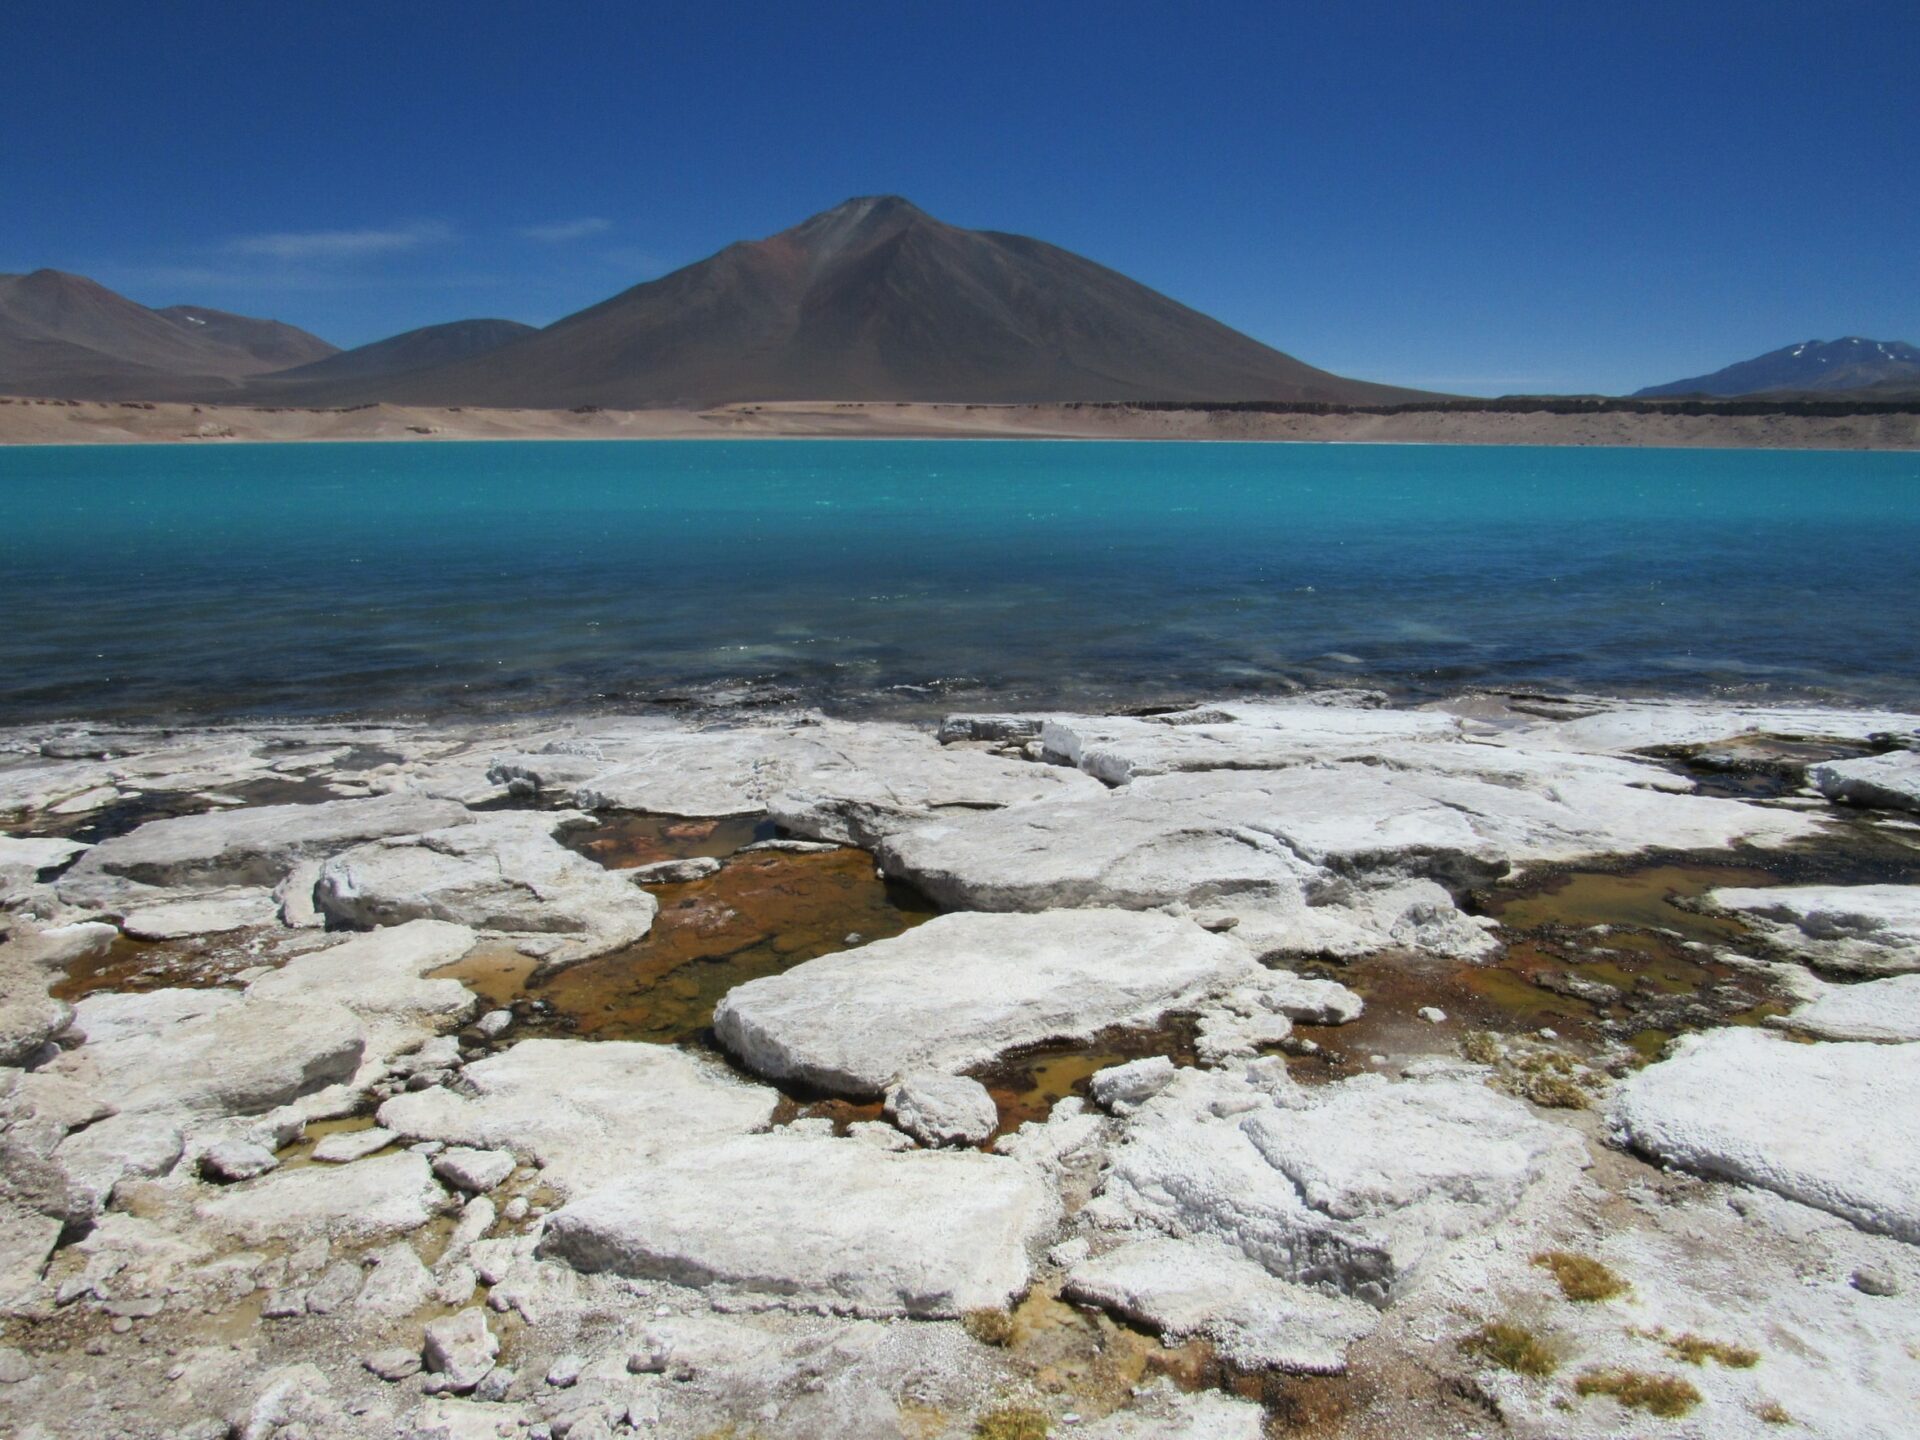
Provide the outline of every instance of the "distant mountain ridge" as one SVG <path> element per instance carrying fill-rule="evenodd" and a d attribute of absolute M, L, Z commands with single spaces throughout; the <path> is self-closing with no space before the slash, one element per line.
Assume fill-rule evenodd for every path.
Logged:
<path fill-rule="evenodd" d="M 1847 337 L 1832 341 L 1809 340 L 1731 365 L 1710 374 L 1636 390 L 1634 398 L 1703 395 L 1723 397 L 1779 393 L 1890 392 L 1920 391 L 1920 350 L 1904 342 Z"/>
<path fill-rule="evenodd" d="M 44 269 L 21 275 L 0 275 L 0 392 L 97 399 L 178 399 L 230 397 L 244 378 L 318 360 L 335 353 L 335 346 L 294 326 L 195 306 L 148 309 L 82 276 Z"/>
<path fill-rule="evenodd" d="M 533 326 L 505 319 L 471 319 L 424 327 L 256 378 L 246 389 L 245 398 L 274 399 L 308 405 L 344 403 L 335 397 L 357 397 L 371 384 L 481 355 L 536 332 Z"/>
<path fill-rule="evenodd" d="M 1378 404 L 1421 393 L 1344 378 L 1306 365 L 1103 266 L 1036 239 L 945 225 L 896 195 L 849 200 L 767 239 L 734 243 L 704 260 L 629 290 L 484 355 L 367 388 L 358 398 L 428 405 L 643 408 L 767 400 L 914 400 L 983 403 L 1153 399 L 1288 400 Z"/>

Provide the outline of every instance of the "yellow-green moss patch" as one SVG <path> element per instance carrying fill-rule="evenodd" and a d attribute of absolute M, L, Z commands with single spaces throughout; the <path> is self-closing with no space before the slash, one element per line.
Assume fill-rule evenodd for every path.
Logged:
<path fill-rule="evenodd" d="M 1575 1302 L 1596 1302 L 1610 1299 L 1627 1292 L 1631 1288 L 1625 1280 L 1603 1263 L 1593 1258 L 1566 1251 L 1550 1251 L 1537 1254 L 1532 1259 L 1533 1264 L 1551 1271 L 1564 1297 Z"/>
<path fill-rule="evenodd" d="M 1489 1322 L 1461 1341 L 1462 1349 L 1502 1369 L 1538 1378 L 1551 1376 L 1558 1368 L 1558 1358 L 1544 1340 L 1529 1328 L 1508 1322 Z"/>
<path fill-rule="evenodd" d="M 1050 1417 L 1043 1411 L 1032 1407 L 1006 1406 L 984 1413 L 975 1420 L 974 1433 L 978 1440 L 1046 1440 L 1051 1428 Z"/>

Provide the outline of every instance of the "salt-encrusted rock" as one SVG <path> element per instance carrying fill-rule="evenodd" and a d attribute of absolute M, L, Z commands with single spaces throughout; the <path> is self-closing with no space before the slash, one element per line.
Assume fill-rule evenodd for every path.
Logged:
<path fill-rule="evenodd" d="M 496 1039 L 507 1031 L 514 1022 L 515 1016 L 512 1010 L 503 1008 L 489 1011 L 482 1015 L 474 1023 L 474 1030 L 484 1039 Z"/>
<path fill-rule="evenodd" d="M 423 1355 L 426 1370 L 445 1377 L 446 1387 L 457 1393 L 471 1391 L 493 1368 L 500 1344 L 489 1329 L 485 1311 L 477 1306 L 431 1322 L 425 1329 Z"/>
<path fill-rule="evenodd" d="M 1164 1056 L 1153 1056 L 1104 1069 L 1091 1076 L 1089 1091 L 1096 1104 L 1116 1115 L 1124 1116 L 1163 1090 L 1175 1077 L 1177 1070 L 1172 1060 Z"/>
<path fill-rule="evenodd" d="M 276 1168 L 278 1162 L 272 1151 L 259 1144 L 243 1140 L 229 1140 L 214 1145 L 202 1154 L 199 1163 L 201 1173 L 209 1179 L 221 1183 L 233 1183 L 253 1179 Z"/>
<path fill-rule="evenodd" d="M 380 1106 L 378 1122 L 408 1138 L 508 1151 L 543 1166 L 543 1182 L 567 1195 L 603 1182 L 609 1173 L 646 1162 L 653 1155 L 763 1128 L 771 1119 L 780 1096 L 770 1088 L 742 1083 L 722 1066 L 672 1047 L 632 1042 L 530 1039 L 463 1069 L 460 1094 L 439 1088 L 397 1096 Z"/>
<path fill-rule="evenodd" d="M 702 856 L 656 862 L 631 868 L 618 872 L 634 884 L 649 885 L 687 883 L 717 874 L 722 867 L 722 863 L 718 858 Z"/>
<path fill-rule="evenodd" d="M 931 736 L 910 727 L 812 718 L 801 724 L 692 732 L 628 719 L 583 722 L 572 735 L 554 739 L 539 752 L 511 755 L 496 761 L 491 773 L 497 782 L 526 792 L 567 799 L 589 810 L 615 809 L 688 816 L 740 815 L 768 809 L 799 833 L 844 842 L 955 806 L 975 808 L 1009 804 L 1078 787 L 1085 777 L 974 751 L 943 749 Z"/>
<path fill-rule="evenodd" d="M 1460 720 L 1441 713 L 1318 705 L 1302 701 L 1222 704 L 1147 717 L 1060 716 L 1047 719 L 1040 732 L 1046 757 L 1081 769 L 1111 785 L 1123 785 L 1138 777 L 1184 770 L 1244 770 L 1273 769 L 1370 753 L 1389 742 L 1456 740 L 1463 733 Z"/>
<path fill-rule="evenodd" d="M 1098 791 L 1086 777 L 1061 767 L 1043 766 L 968 749 L 943 747 L 924 734 L 868 725 L 837 728 L 831 736 L 823 736 L 795 764 L 785 787 L 766 802 L 769 814 L 785 828 L 816 839 L 870 847 L 887 834 L 950 809 L 974 812 Z"/>
<path fill-rule="evenodd" d="M 388 1347 L 368 1353 L 361 1362 L 368 1371 L 383 1380 L 391 1382 L 398 1381 L 418 1373 L 423 1368 L 420 1352 L 402 1347 Z"/>
<path fill-rule="evenodd" d="M 1920 811 L 1920 751 L 1902 749 L 1879 755 L 1823 763 L 1811 767 L 1808 772 L 1809 782 L 1829 799 L 1875 808 Z"/>
<path fill-rule="evenodd" d="M 1097 1197 L 1084 1212 L 1098 1224 L 1219 1239 L 1278 1278 L 1384 1305 L 1431 1256 L 1454 1239 L 1497 1222 L 1549 1174 L 1572 1175 L 1584 1156 L 1577 1135 L 1534 1118 L 1523 1105 L 1475 1083 L 1449 1079 L 1397 1082 L 1370 1075 L 1307 1091 L 1291 1083 L 1282 1063 L 1262 1061 L 1240 1074 L 1187 1070 L 1129 1117 Z"/>
<path fill-rule="evenodd" d="M 62 865 L 89 847 L 83 843 L 68 840 L 15 838 L 0 833 L 0 908 L 23 903 L 39 889 L 39 877 L 42 872 Z"/>
<path fill-rule="evenodd" d="M 570 821 L 569 814 L 502 812 L 472 817 L 471 822 L 409 838 L 359 846 L 332 857 L 322 867 L 314 892 L 316 906 L 335 924 L 366 929 L 425 917 L 522 937 L 553 937 L 539 953 L 552 965 L 603 955 L 645 937 L 658 906 L 652 895 L 558 843 L 552 832 Z"/>
<path fill-rule="evenodd" d="M 355 1012 L 367 1031 L 366 1061 L 385 1061 L 467 1018 L 478 1006 L 476 998 L 458 980 L 426 978 L 434 971 L 456 962 L 472 948 L 478 937 L 466 927 L 435 920 L 419 920 L 351 937 L 299 956 L 252 981 L 246 991 L 249 1001 L 302 999 L 337 1003 Z M 449 1058 L 439 1064 L 457 1063 L 457 1045 L 449 1039 Z"/>
<path fill-rule="evenodd" d="M 409 1152 L 397 1152 L 342 1166 L 318 1166 L 279 1170 L 247 1185 L 227 1188 L 197 1203 L 194 1211 L 201 1221 L 248 1244 L 280 1239 L 308 1240 L 317 1235 L 363 1241 L 410 1232 L 427 1223 L 446 1203 L 446 1194 L 434 1181 L 425 1159 Z"/>
<path fill-rule="evenodd" d="M 876 1316 L 950 1317 L 971 1309 L 1003 1306 L 1027 1285 L 1030 1247 L 1052 1227 L 1058 1210 L 1050 1190 L 1025 1166 L 977 1152 L 919 1151 L 894 1155 L 863 1144 L 775 1134 L 745 1136 L 666 1155 L 549 1215 L 539 1253 L 582 1269 L 696 1285 L 740 1303 Z"/>
<path fill-rule="evenodd" d="M 1871 981 L 1820 987 L 1817 995 L 1777 1022 L 1784 1028 L 1830 1041 L 1867 1041 L 1889 1043 L 1920 1041 L 1920 974 L 1907 974 Z"/>
<path fill-rule="evenodd" d="M 1266 1412 L 1259 1404 L 1210 1391 L 1183 1393 L 1165 1378 L 1134 1389 L 1131 1405 L 1071 1432 L 1088 1440 L 1259 1440 L 1268 1433 Z"/>
<path fill-rule="evenodd" d="M 22 838 L 0 834 L 0 871 L 22 871 L 30 875 L 65 864 L 91 847 L 83 842 L 59 838 Z"/>
<path fill-rule="evenodd" d="M 333 1164 L 346 1164 L 366 1158 L 389 1146 L 396 1138 L 393 1132 L 376 1126 L 369 1128 L 338 1132 L 325 1136 L 313 1147 L 312 1158 L 318 1162 Z"/>
<path fill-rule="evenodd" d="M 377 1251 L 355 1302 L 356 1309 L 381 1316 L 396 1317 L 411 1314 L 428 1302 L 433 1289 L 433 1277 L 408 1242 L 397 1241 Z"/>
<path fill-rule="evenodd" d="M 234 809 L 154 821 L 94 846 L 63 876 L 62 887 L 79 885 L 96 876 L 116 876 L 155 886 L 275 886 L 296 863 L 385 836 L 412 834 L 460 824 L 469 816 L 464 806 L 414 795 L 400 794 L 359 799 Z"/>
<path fill-rule="evenodd" d="M 1871 975 L 1886 975 L 1920 971 L 1920 886 L 1882 884 L 1854 886 L 1818 885 L 1749 889 L 1724 888 L 1708 892 L 1707 903 L 1745 919 L 1776 949 L 1824 970 Z"/>
<path fill-rule="evenodd" d="M 361 1266 L 356 1261 L 341 1259 L 328 1266 L 317 1281 L 306 1292 L 305 1307 L 309 1314 L 328 1315 L 341 1311 L 354 1301 L 361 1291 L 364 1277 Z"/>
<path fill-rule="evenodd" d="M 313 888 L 319 877 L 320 861 L 306 859 L 296 864 L 271 892 L 278 906 L 281 923 L 290 928 L 315 929 L 324 927 L 325 919 L 313 903 Z"/>
<path fill-rule="evenodd" d="M 902 1131 L 928 1145 L 977 1145 L 988 1139 L 999 1124 L 997 1105 L 985 1087 L 971 1078 L 933 1072 L 908 1075 L 886 1092 L 885 1112 Z"/>
<path fill-rule="evenodd" d="M 213 892 L 206 895 L 127 910 L 120 923 L 125 933 L 137 939 L 162 940 L 279 924 L 280 907 L 271 890 L 254 886 Z"/>
<path fill-rule="evenodd" d="M 8 964 L 0 956 L 0 1066 L 23 1066 L 39 1056 L 53 1038 L 70 1028 L 75 1012 L 69 1003 L 51 998 L 45 992 L 45 980 L 36 973 L 21 974 L 18 966 Z"/>
<path fill-rule="evenodd" d="M 120 1181 L 167 1175 L 183 1155 L 185 1135 L 178 1115 L 132 1112 L 114 1115 L 67 1136 L 54 1150 L 52 1158 L 66 1176 L 70 1192 L 81 1200 L 87 1214 L 96 1214 L 105 1208 Z"/>
<path fill-rule="evenodd" d="M 1289 1038 L 1293 1023 L 1343 1024 L 1359 1016 L 1364 1005 L 1359 995 L 1337 982 L 1301 976 L 1285 970 L 1264 970 L 1212 999 L 1202 1009 L 1196 1049 L 1203 1064 L 1217 1065 L 1254 1056 L 1261 1049 Z"/>
<path fill-rule="evenodd" d="M 1069 1299 L 1099 1305 L 1176 1341 L 1198 1334 L 1210 1340 L 1224 1359 L 1247 1370 L 1274 1368 L 1300 1373 L 1331 1374 L 1345 1370 L 1345 1347 L 1374 1330 L 1378 1313 L 1357 1301 L 1331 1296 L 1278 1279 L 1235 1249 L 1215 1240 L 1161 1238 L 1132 1242 L 1073 1267 L 1062 1292 Z"/>
<path fill-rule="evenodd" d="M 432 1163 L 435 1174 L 460 1190 L 476 1194 L 494 1189 L 511 1175 L 516 1165 L 515 1157 L 508 1151 L 479 1149 L 456 1145 L 448 1148 L 435 1157 Z"/>
<path fill-rule="evenodd" d="M 1002 714 L 953 714 L 944 719 L 936 735 L 942 745 L 965 741 L 984 742 L 1002 742 L 1031 739 L 1039 737 L 1042 720 L 1037 716 Z"/>
<path fill-rule="evenodd" d="M 43 976 L 50 979 L 77 962 L 103 955 L 120 936 L 116 926 L 103 922 L 94 921 L 17 930 L 2 953 L 21 965 L 38 967 Z"/>
<path fill-rule="evenodd" d="M 1764 1031 L 1735 1027 L 1681 1038 L 1665 1059 L 1627 1078 L 1616 1091 L 1611 1118 L 1620 1136 L 1634 1148 L 1665 1162 L 1709 1177 L 1755 1185 L 1843 1217 L 1859 1227 L 1920 1244 L 1920 1046 L 1855 1043 L 1799 1044 Z"/>
<path fill-rule="evenodd" d="M 1800 815 L 1648 787 L 1672 779 L 1651 767 L 1613 761 L 1604 773 L 1562 773 L 1571 767 L 1528 765 L 1515 774 L 1477 774 L 1436 763 L 1450 747 L 1428 746 L 1419 754 L 1427 769 L 1370 764 L 1300 766 L 1272 772 L 1203 771 L 1148 777 L 1106 794 L 1011 807 L 985 815 L 929 822 L 894 835 L 878 848 L 883 863 L 943 902 L 1003 910 L 1110 904 L 1142 907 L 1278 886 L 1311 893 L 1314 883 L 1377 872 L 1469 885 L 1497 877 L 1516 863 L 1634 852 L 1657 846 L 1681 849 L 1722 848 L 1738 842 L 1781 843 L 1812 833 L 1816 823 Z"/>
<path fill-rule="evenodd" d="M 1879 733 L 1913 731 L 1920 723 L 1920 716 L 1898 712 L 1807 706 L 1751 705 L 1685 700 L 1623 700 L 1583 697 L 1554 705 L 1555 715 L 1486 737 L 1489 743 L 1525 748 L 1597 753 L 1646 751 L 1756 738 L 1803 742 L 1864 742 Z M 1537 708 L 1523 713 L 1540 715 Z"/>
<path fill-rule="evenodd" d="M 955 914 L 942 916 L 899 936 L 804 963 L 782 974 L 749 981 L 728 993 L 715 1011 L 714 1028 L 723 1043 L 757 1073 L 848 1094 L 878 1094 L 899 1076 L 924 1069 L 954 1073 L 988 1062 L 1006 1050 L 1043 1040 L 1087 1036 L 1111 1025 L 1149 1022 L 1255 970 L 1243 947 L 1181 918 L 1121 911 L 1082 910 L 1026 915 Z"/>
<path fill-rule="evenodd" d="M 358 1018 L 343 1006 L 322 1000 L 251 1000 L 223 990 L 164 990 L 133 994 L 95 994 L 78 1002 L 74 1028 L 87 1042 L 53 1060 L 47 1068 L 93 1090 L 122 1113 L 165 1111 L 212 1116 L 261 1113 L 354 1075 L 365 1046 L 365 1032 Z"/>

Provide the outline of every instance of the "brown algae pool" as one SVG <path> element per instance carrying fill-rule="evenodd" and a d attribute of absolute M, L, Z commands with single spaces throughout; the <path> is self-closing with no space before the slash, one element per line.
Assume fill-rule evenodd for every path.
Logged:
<path fill-rule="evenodd" d="M 866 942 L 897 936 L 937 912 L 912 889 L 878 877 L 871 857 L 857 849 L 818 853 L 752 852 L 732 856 L 718 873 L 704 879 L 653 888 L 661 906 L 650 934 L 639 943 L 603 957 L 544 971 L 535 962 L 488 946 L 436 974 L 465 981 L 491 1006 L 515 1008 L 522 1018 L 514 1036 L 543 1033 L 680 1044 L 703 1035 L 721 996 L 739 984 Z M 693 844 L 724 845 L 729 837 L 718 829 L 693 839 Z M 623 837 L 609 853 L 625 859 L 637 842 Z M 684 858 L 684 851 L 654 858 Z"/>

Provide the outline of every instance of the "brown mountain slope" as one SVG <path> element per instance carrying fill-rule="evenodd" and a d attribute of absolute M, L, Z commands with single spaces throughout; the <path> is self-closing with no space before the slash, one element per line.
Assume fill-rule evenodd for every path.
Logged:
<path fill-rule="evenodd" d="M 107 399 L 161 399 L 211 396 L 234 390 L 237 379 L 321 358 L 335 348 L 296 327 L 196 307 L 146 308 L 84 277 L 45 269 L 26 274 L 0 276 L 0 393 Z"/>
<path fill-rule="evenodd" d="M 1304 364 L 1102 266 L 1035 239 L 944 225 L 897 196 L 854 199 L 768 239 L 731 245 L 710 258 L 639 286 L 484 355 L 369 385 L 345 399 L 436 405 L 636 408 L 779 399 L 915 400 L 978 402 L 1173 399 L 1389 402 L 1419 393 L 1339 377 Z"/>
<path fill-rule="evenodd" d="M 242 395 L 249 403 L 331 406 L 394 377 L 477 356 L 536 332 L 533 326 L 504 319 L 473 319 L 423 327 L 251 380 Z"/>

